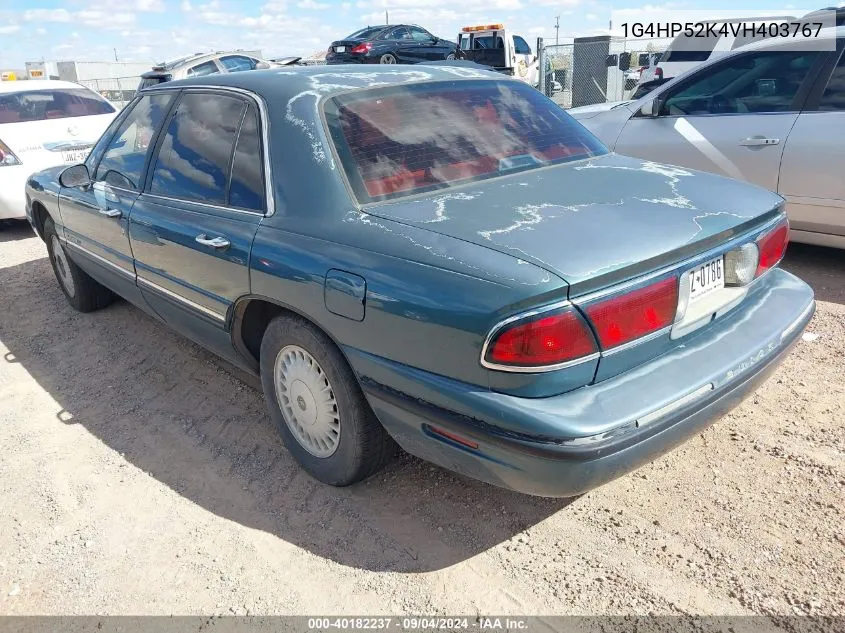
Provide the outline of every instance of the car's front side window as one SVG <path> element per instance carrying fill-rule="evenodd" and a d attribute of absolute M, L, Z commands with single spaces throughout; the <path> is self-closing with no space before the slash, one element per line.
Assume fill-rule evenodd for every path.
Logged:
<path fill-rule="evenodd" d="M 697 115 L 788 112 L 794 109 L 794 100 L 810 69 L 819 56 L 819 51 L 757 51 L 738 55 L 712 68 L 705 69 L 666 99 L 662 113 L 672 115 Z"/>
<path fill-rule="evenodd" d="M 828 83 L 819 103 L 818 110 L 823 111 L 845 111 L 845 53 L 843 53 Z"/>
<path fill-rule="evenodd" d="M 205 76 L 218 73 L 219 69 L 215 62 L 211 60 L 208 61 L 188 69 L 187 76 Z"/>
<path fill-rule="evenodd" d="M 432 35 L 423 29 L 416 27 L 409 27 L 411 38 L 417 41 L 430 41 L 434 39 Z"/>
<path fill-rule="evenodd" d="M 209 93 L 186 93 L 181 97 L 162 140 L 157 158 L 155 159 L 150 192 L 159 195 L 210 204 L 225 204 L 231 157 L 246 104 L 241 98 Z"/>
<path fill-rule="evenodd" d="M 518 54 L 525 54 L 530 55 L 532 52 L 530 47 L 527 43 L 522 37 L 518 36 L 513 36 L 515 51 Z"/>
<path fill-rule="evenodd" d="M 137 102 L 130 113 L 126 116 L 109 142 L 98 165 L 94 179 L 127 189 L 139 190 L 147 153 L 156 131 L 168 111 L 173 95 L 168 92 L 144 96 Z"/>

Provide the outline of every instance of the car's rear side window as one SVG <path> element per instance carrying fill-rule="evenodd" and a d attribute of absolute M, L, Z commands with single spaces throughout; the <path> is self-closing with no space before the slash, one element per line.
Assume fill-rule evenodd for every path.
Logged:
<path fill-rule="evenodd" d="M 359 201 L 363 203 L 394 198 L 558 163 L 604 154 L 608 151 L 597 139 L 561 109 L 532 88 L 519 81 L 473 81 L 434 82 L 369 90 L 343 95 L 327 101 L 324 106 L 325 116 L 344 169 Z"/>
<path fill-rule="evenodd" d="M 184 95 L 179 102 L 163 138 L 153 172 L 150 191 L 154 194 L 211 204 L 225 204 L 228 180 L 234 145 L 246 105 L 240 98 L 208 93 L 190 93 Z"/>
<path fill-rule="evenodd" d="M 83 88 L 71 89 L 41 90 L 29 90 L 0 94 L 0 123 L 10 123 L 106 114 L 114 113 L 115 109 L 105 100 L 93 91 Z"/>

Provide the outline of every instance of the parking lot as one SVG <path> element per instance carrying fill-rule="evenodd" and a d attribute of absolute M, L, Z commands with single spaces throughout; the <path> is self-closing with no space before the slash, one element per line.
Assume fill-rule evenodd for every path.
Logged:
<path fill-rule="evenodd" d="M 261 393 L 215 358 L 122 301 L 95 315 L 74 313 L 59 290 L 41 241 L 23 223 L 0 231 L 0 443 L 4 454 L 0 464 L 0 609 L 5 614 L 414 613 L 585 614 L 589 613 L 804 614 L 845 615 L 845 258 L 836 250 L 792 245 L 784 266 L 814 286 L 819 309 L 803 340 L 771 379 L 738 409 L 667 456 L 578 499 L 554 500 L 527 497 L 469 480 L 404 455 L 364 484 L 337 490 L 312 481 L 285 452 L 269 420 Z"/>

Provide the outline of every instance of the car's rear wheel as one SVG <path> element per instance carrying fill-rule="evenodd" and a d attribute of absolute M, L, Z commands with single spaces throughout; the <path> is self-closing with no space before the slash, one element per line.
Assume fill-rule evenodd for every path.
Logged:
<path fill-rule="evenodd" d="M 103 308 L 107 306 L 114 301 L 113 293 L 92 278 L 69 258 L 66 251 L 59 238 L 52 219 L 48 218 L 44 224 L 44 235 L 51 264 L 60 287 L 71 306 L 81 312 L 89 312 Z"/>
<path fill-rule="evenodd" d="M 397 60 L 395 56 L 390 53 L 386 53 L 381 56 L 379 62 L 381 64 L 396 64 Z"/>
<path fill-rule="evenodd" d="M 456 59 L 456 55 L 453 53 L 449 53 L 446 57 L 445 59 L 448 60 L 454 60 Z"/>
<path fill-rule="evenodd" d="M 382 468 L 396 451 L 395 444 L 373 414 L 350 367 L 334 343 L 320 330 L 303 319 L 292 316 L 279 316 L 269 323 L 262 340 L 260 355 L 261 380 L 270 413 L 287 448 L 298 462 L 310 475 L 327 484 L 338 486 L 350 485 L 364 479 Z"/>

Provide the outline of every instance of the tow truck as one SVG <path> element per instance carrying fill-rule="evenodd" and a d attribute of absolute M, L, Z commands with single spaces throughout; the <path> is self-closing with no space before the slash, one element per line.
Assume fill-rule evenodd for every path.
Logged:
<path fill-rule="evenodd" d="M 457 42 L 460 58 L 490 67 L 497 71 L 511 75 L 537 88 L 539 81 L 539 64 L 537 56 L 524 38 L 506 31 L 503 24 L 490 24 L 488 25 L 464 26 L 458 36 Z M 547 75 L 551 75 L 551 69 L 547 67 Z"/>

